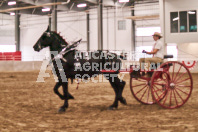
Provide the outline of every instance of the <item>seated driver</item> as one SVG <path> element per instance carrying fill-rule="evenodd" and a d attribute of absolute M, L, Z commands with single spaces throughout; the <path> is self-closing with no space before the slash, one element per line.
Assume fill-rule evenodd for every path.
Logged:
<path fill-rule="evenodd" d="M 142 70 L 145 68 L 147 70 L 152 70 L 149 68 L 153 68 L 151 67 L 150 67 L 152 63 L 156 64 L 157 63 L 161 63 L 163 61 L 164 53 L 164 46 L 160 39 L 162 38 L 161 34 L 157 32 L 155 32 L 154 35 L 152 35 L 155 42 L 153 46 L 153 48 L 151 52 L 148 52 L 144 50 L 141 52 L 144 53 L 152 55 L 152 58 L 141 58 L 139 59 L 141 71 Z M 147 77 L 150 77 L 150 75 L 148 74 L 144 75 Z M 145 63 L 147 67 L 144 67 L 144 65 Z"/>

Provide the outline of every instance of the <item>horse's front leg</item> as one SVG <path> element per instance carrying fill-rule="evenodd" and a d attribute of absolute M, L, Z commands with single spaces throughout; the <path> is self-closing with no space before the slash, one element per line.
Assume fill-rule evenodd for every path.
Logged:
<path fill-rule="evenodd" d="M 61 106 L 58 112 L 61 113 L 61 112 L 65 112 L 66 108 L 68 108 L 69 104 L 68 103 L 69 96 L 68 89 L 68 82 L 64 82 L 62 83 L 64 98 L 64 102 L 63 106 Z"/>
<path fill-rule="evenodd" d="M 60 98 L 60 99 L 64 100 L 66 98 L 61 94 L 60 94 L 58 90 L 61 85 L 61 82 L 57 82 L 54 87 L 54 93 L 58 95 Z M 74 98 L 68 91 L 68 99 L 74 99 Z"/>
<path fill-rule="evenodd" d="M 54 93 L 58 95 L 62 100 L 64 100 L 64 96 L 61 94 L 60 94 L 58 90 L 61 85 L 61 82 L 57 82 L 54 87 Z"/>

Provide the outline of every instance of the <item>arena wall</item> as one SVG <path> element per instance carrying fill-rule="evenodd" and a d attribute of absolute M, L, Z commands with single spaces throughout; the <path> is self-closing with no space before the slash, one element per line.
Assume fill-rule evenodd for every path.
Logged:
<path fill-rule="evenodd" d="M 103 15 L 103 42 L 104 50 L 123 50 L 130 51 L 132 50 L 131 39 L 131 19 L 125 19 L 126 17 L 131 15 L 131 11 L 128 9 L 119 9 L 116 15 L 114 9 L 108 9 L 104 8 Z M 45 58 L 45 54 L 48 49 L 44 49 L 39 53 L 33 51 L 33 46 L 42 34 L 47 28 L 48 24 L 48 16 L 33 16 L 22 14 L 21 17 L 21 26 L 20 24 L 21 32 L 21 41 L 22 61 L 41 61 Z M 83 42 L 81 44 L 78 48 L 81 50 L 87 50 L 87 41 L 86 12 L 79 12 L 71 11 L 69 12 L 59 12 L 58 17 L 57 32 L 60 32 L 63 37 L 67 42 L 71 43 L 81 38 Z M 90 50 L 98 50 L 98 30 L 97 9 L 93 9 L 89 11 L 90 17 Z M 119 20 L 124 20 L 126 23 L 126 30 L 118 30 L 118 24 L 117 24 Z"/>
<path fill-rule="evenodd" d="M 0 44 L 3 45 L 13 45 L 15 44 L 14 33 L 14 28 L 15 28 L 13 24 L 14 18 L 14 17 L 9 15 L 3 14 L 1 12 L 0 17 L 0 21 L 1 19 L 0 24 Z"/>
<path fill-rule="evenodd" d="M 42 63 L 42 61 L 0 61 L 0 72 L 14 72 L 29 71 L 40 70 Z"/>
<path fill-rule="evenodd" d="M 163 8 L 161 8 L 161 12 L 164 12 L 164 16 L 163 17 L 164 21 L 164 25 L 165 41 L 167 43 L 197 43 L 198 41 L 198 32 L 176 33 L 171 33 L 170 28 L 171 30 L 170 22 L 170 12 L 185 11 L 196 10 L 197 12 L 197 17 L 198 15 L 198 11 L 197 0 L 160 0 L 165 2 L 161 3 L 163 2 L 160 3 L 163 4 Z M 198 16 L 197 19 L 198 21 Z M 161 15 L 163 15 L 162 13 Z"/>
<path fill-rule="evenodd" d="M 182 60 L 187 61 L 185 60 L 193 61 L 197 61 L 198 57 L 198 51 L 197 53 L 198 43 L 198 32 L 194 32 L 176 33 L 171 33 L 171 28 L 170 23 L 171 25 L 170 18 L 170 12 L 188 11 L 192 10 L 196 10 L 197 14 L 197 23 L 198 21 L 198 13 L 197 0 L 161 0 L 159 1 L 160 5 L 160 21 L 161 25 L 162 33 L 164 37 L 163 40 L 166 46 L 169 45 L 176 45 L 177 47 L 178 57 L 177 55 L 177 60 L 182 61 Z"/>

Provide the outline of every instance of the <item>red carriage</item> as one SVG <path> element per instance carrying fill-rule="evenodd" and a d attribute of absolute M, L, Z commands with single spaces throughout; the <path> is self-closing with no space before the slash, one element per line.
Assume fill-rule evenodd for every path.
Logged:
<path fill-rule="evenodd" d="M 155 70 L 149 71 L 150 77 L 144 77 L 143 75 L 144 71 L 136 70 L 137 69 L 135 66 L 131 66 L 129 71 L 130 75 L 130 88 L 132 93 L 136 100 L 143 104 L 151 105 L 152 104 L 158 104 L 164 108 L 172 109 L 180 107 L 186 103 L 190 96 L 192 92 L 193 86 L 193 80 L 190 72 L 188 68 L 184 64 L 177 61 L 168 61 L 163 63 L 159 66 Z M 171 55 L 165 55 L 163 59 L 172 58 L 174 57 Z M 122 70 L 119 72 L 125 71 L 127 70 Z M 110 72 L 108 71 L 102 71 L 105 72 Z M 133 75 L 136 74 L 135 76 Z"/>

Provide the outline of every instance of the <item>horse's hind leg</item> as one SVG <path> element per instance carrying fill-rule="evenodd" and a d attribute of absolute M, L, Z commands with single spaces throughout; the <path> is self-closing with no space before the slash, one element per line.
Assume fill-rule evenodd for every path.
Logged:
<path fill-rule="evenodd" d="M 59 93 L 58 89 L 61 85 L 61 82 L 57 82 L 54 87 L 54 91 L 56 95 L 57 94 L 63 101 L 65 98 L 62 94 Z M 68 91 L 68 99 L 74 99 L 74 98 Z"/>
<path fill-rule="evenodd" d="M 127 105 L 126 99 L 123 97 L 122 98 L 122 93 L 125 85 L 126 83 L 126 82 L 119 79 L 117 75 L 118 74 L 111 74 L 109 80 L 110 83 L 113 88 L 116 95 L 113 105 L 110 106 L 109 109 L 117 108 L 118 106 L 118 102 L 119 100 L 122 104 Z"/>
<path fill-rule="evenodd" d="M 124 87 L 126 83 L 126 82 L 121 80 L 116 76 L 118 75 L 114 76 L 114 81 L 115 85 L 118 90 L 118 93 L 117 98 L 122 104 L 126 105 L 127 103 L 125 98 L 123 97 L 122 96 L 122 92 L 123 94 Z"/>
<path fill-rule="evenodd" d="M 62 84 L 64 96 L 64 102 L 63 106 L 61 106 L 58 112 L 60 113 L 61 112 L 65 112 L 66 108 L 68 108 L 69 104 L 68 103 L 69 96 L 68 89 L 68 82 L 66 82 L 62 83 Z"/>
<path fill-rule="evenodd" d="M 118 95 L 119 91 L 114 83 L 115 82 L 113 82 L 109 80 L 110 83 L 113 88 L 113 89 L 115 93 L 115 97 L 114 101 L 112 105 L 110 105 L 108 109 L 111 110 L 115 109 L 116 108 L 117 110 L 118 104 Z"/>
<path fill-rule="evenodd" d="M 115 97 L 114 101 L 112 105 L 110 105 L 108 109 L 110 110 L 117 109 L 118 105 L 118 102 L 119 90 L 116 86 L 115 80 L 111 77 L 108 77 L 108 73 L 106 77 L 106 75 L 103 76 L 105 76 L 107 80 L 109 80 L 110 83 L 115 93 Z"/>
<path fill-rule="evenodd" d="M 127 105 L 126 99 L 123 97 L 122 96 L 122 95 L 126 82 L 122 80 L 121 81 L 118 77 L 120 84 L 119 85 L 115 85 L 117 86 L 119 90 L 118 97 L 120 99 L 118 99 L 122 104 Z"/>

